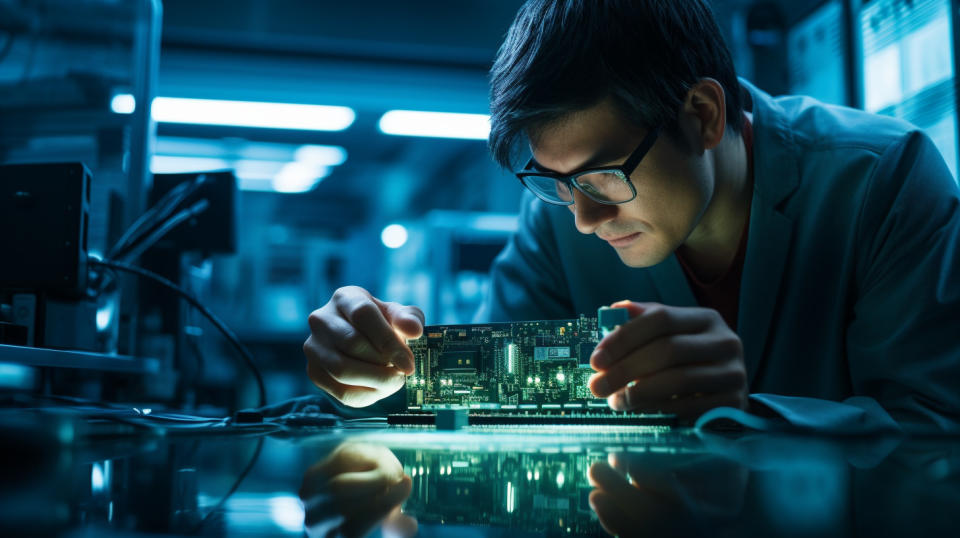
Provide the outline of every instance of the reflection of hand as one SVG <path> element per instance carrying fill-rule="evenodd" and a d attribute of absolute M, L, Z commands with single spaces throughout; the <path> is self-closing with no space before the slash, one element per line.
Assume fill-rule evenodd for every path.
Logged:
<path fill-rule="evenodd" d="M 666 459 L 647 454 L 609 453 L 608 462 L 595 462 L 588 471 L 588 479 L 596 489 L 589 495 L 589 502 L 606 531 L 615 535 L 659 535 L 680 536 L 707 535 L 708 523 L 734 516 L 740 512 L 746 489 L 747 470 L 730 461 L 716 459 L 679 461 L 674 457 Z"/>
<path fill-rule="evenodd" d="M 398 536 L 411 536 L 417 533 L 417 521 L 402 513 L 399 506 L 411 495 L 412 479 L 404 474 L 401 464 L 390 450 L 381 446 L 347 442 L 335 449 L 329 456 L 306 471 L 299 493 L 305 508 L 305 526 L 307 535 L 311 538 L 326 536 L 366 536 L 382 521 L 385 533 Z"/>
<path fill-rule="evenodd" d="M 682 420 L 692 421 L 712 408 L 726 406 L 748 409 L 748 390 L 742 343 L 715 310 L 622 301 L 611 306 L 626 308 L 632 319 L 604 338 L 598 345 L 591 358 L 591 366 L 599 372 L 590 379 L 590 388 L 597 397 L 606 397 L 612 409 L 676 414 Z"/>

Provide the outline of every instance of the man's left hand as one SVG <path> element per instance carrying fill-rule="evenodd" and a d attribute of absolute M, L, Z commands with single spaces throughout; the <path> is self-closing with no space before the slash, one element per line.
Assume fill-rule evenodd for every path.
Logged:
<path fill-rule="evenodd" d="M 591 366 L 598 372 L 590 378 L 590 388 L 597 397 L 606 397 L 611 409 L 676 414 L 681 421 L 692 421 L 712 408 L 726 406 L 747 410 L 749 402 L 746 371 L 741 340 L 726 324 L 717 311 L 705 308 L 665 306 L 661 304 L 621 301 L 611 306 L 629 309 L 631 319 L 600 342 L 591 358 Z"/>

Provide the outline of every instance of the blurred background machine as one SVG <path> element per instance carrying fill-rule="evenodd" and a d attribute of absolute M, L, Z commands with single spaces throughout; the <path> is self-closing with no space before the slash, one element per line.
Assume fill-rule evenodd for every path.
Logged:
<path fill-rule="evenodd" d="M 360 285 L 382 298 L 422 306 L 429 324 L 467 324 L 488 289 L 488 267 L 516 229 L 521 187 L 513 176 L 493 165 L 486 150 L 487 71 L 521 0 L 424 1 L 415 12 L 402 3 L 379 0 L 361 3 L 249 0 L 192 2 L 187 0 L 0 0 L 0 247 L 0 346 L 0 385 L 12 391 L 61 391 L 96 399 L 153 399 L 188 408 L 228 408 L 256 403 L 258 384 L 233 343 L 180 296 L 142 276 L 109 273 L 95 262 L 115 259 L 147 268 L 187 291 L 228 326 L 254 359 L 271 402 L 315 390 L 303 374 L 302 343 L 307 334 L 306 317 L 342 285 Z M 928 132 L 957 174 L 957 0 L 713 0 L 713 5 L 740 74 L 772 94 L 800 93 L 826 102 L 904 118 Z M 148 220 L 138 247 L 123 240 L 172 190 L 191 189 L 166 216 L 181 221 L 154 238 L 164 219 Z"/>

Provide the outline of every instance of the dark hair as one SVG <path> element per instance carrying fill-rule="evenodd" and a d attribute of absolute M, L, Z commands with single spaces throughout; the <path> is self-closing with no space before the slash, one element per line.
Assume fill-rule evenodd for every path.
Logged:
<path fill-rule="evenodd" d="M 715 78 L 725 90 L 727 125 L 735 132 L 742 130 L 741 91 L 730 54 L 706 0 L 530 0 L 521 7 L 500 48 L 491 71 L 491 126 L 489 146 L 495 160 L 503 167 L 510 168 L 521 136 L 526 131 L 596 104 L 610 96 L 629 121 L 641 127 L 663 126 L 666 133 L 677 139 L 679 110 L 688 91 L 701 77 Z"/>

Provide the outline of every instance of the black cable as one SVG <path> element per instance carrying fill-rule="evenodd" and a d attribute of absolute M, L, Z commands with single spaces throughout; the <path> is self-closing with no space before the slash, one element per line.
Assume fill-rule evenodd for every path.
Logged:
<path fill-rule="evenodd" d="M 239 340 L 230 328 L 195 298 L 180 287 L 162 276 L 146 269 L 125 263 L 105 260 L 90 260 L 90 265 L 108 268 L 133 274 L 153 281 L 172 291 L 185 300 L 205 317 L 220 331 L 239 353 L 244 362 L 255 378 L 259 394 L 259 406 L 266 406 L 266 394 L 263 379 L 256 365 L 252 354 Z"/>
<path fill-rule="evenodd" d="M 146 237 L 139 240 L 123 252 L 113 257 L 107 258 L 114 261 L 131 261 L 135 259 L 178 226 L 184 222 L 196 216 L 206 210 L 209 206 L 209 202 L 205 198 L 199 200 L 188 208 L 182 210 L 165 221 L 158 226 Z"/>
<path fill-rule="evenodd" d="M 234 483 L 225 495 L 221 499 L 197 524 L 193 529 L 191 534 L 195 534 L 200 531 L 210 518 L 220 510 L 227 501 L 236 491 L 257 462 L 263 446 L 265 438 L 261 437 L 259 440 L 253 455 Z"/>
<path fill-rule="evenodd" d="M 206 175 L 201 174 L 192 181 L 178 184 L 165 194 L 150 208 L 145 212 L 129 227 L 118 241 L 108 251 L 105 257 L 110 260 L 124 257 L 124 253 L 134 247 L 153 229 L 164 224 L 165 220 L 191 195 L 199 189 L 207 180 Z"/>

